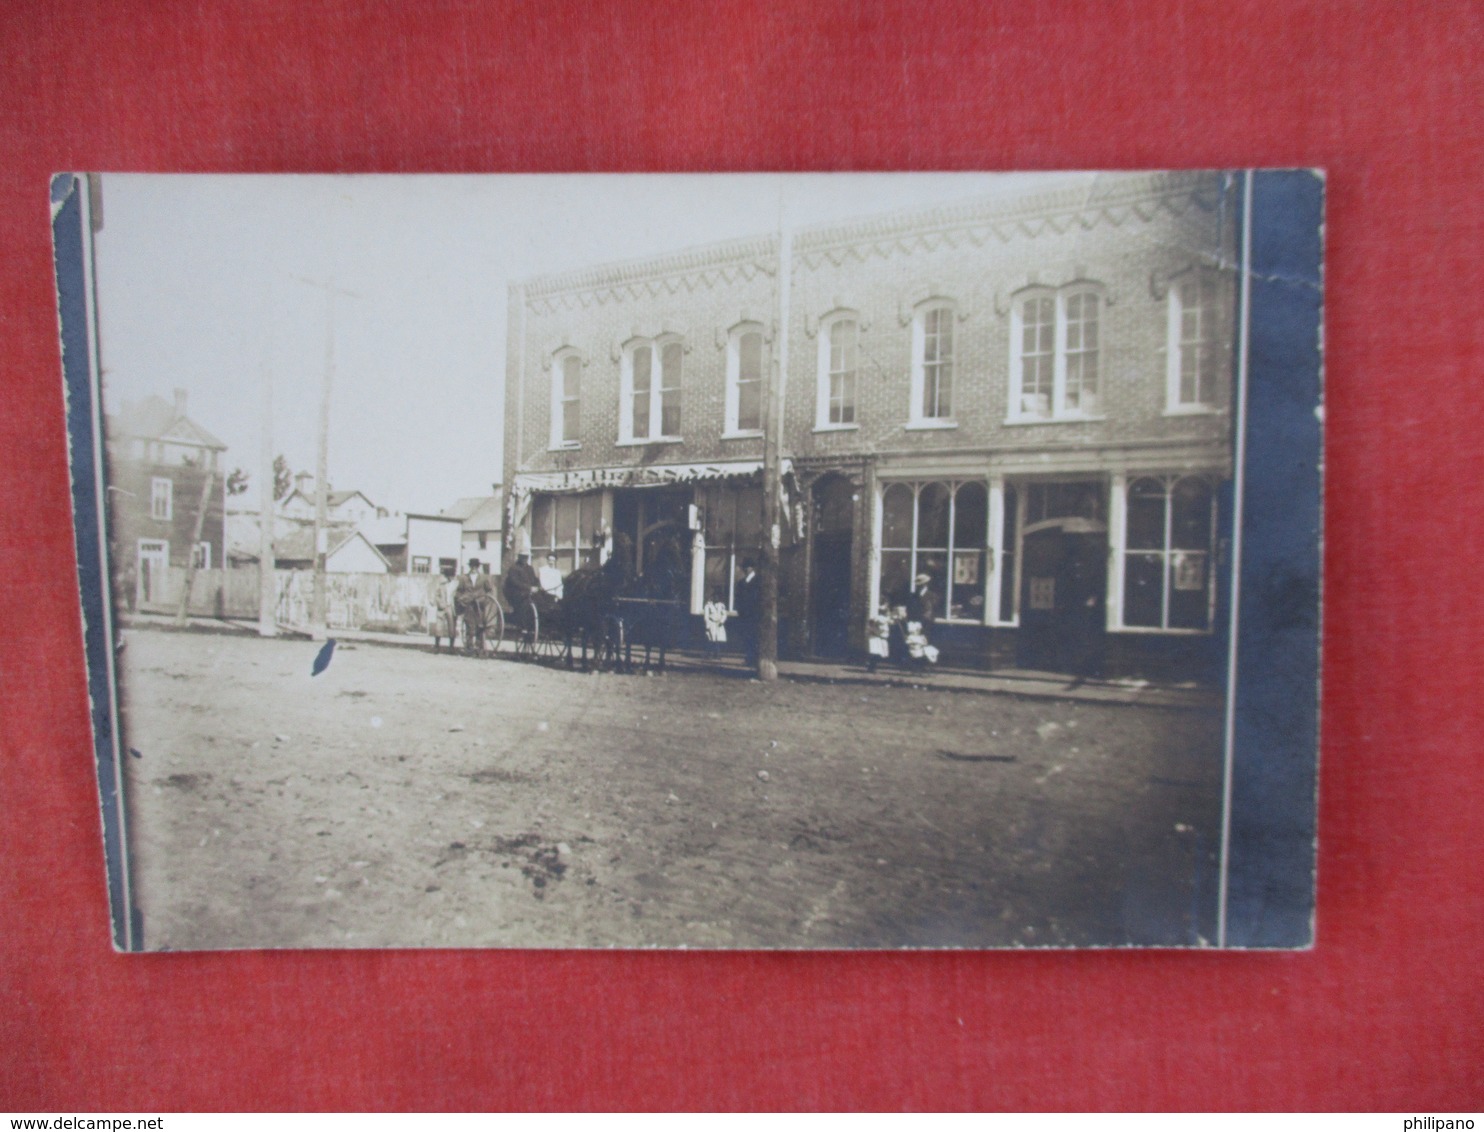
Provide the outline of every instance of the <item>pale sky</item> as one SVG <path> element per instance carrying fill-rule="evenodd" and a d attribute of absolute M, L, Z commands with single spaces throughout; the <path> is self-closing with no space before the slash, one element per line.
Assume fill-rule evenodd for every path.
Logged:
<path fill-rule="evenodd" d="M 660 254 L 726 239 L 775 232 L 781 220 L 800 226 L 994 194 L 1049 187 L 1063 176 L 954 174 L 375 176 L 230 176 L 111 174 L 103 176 L 103 226 L 97 237 L 97 285 L 105 408 L 184 387 L 190 416 L 229 445 L 226 467 L 247 469 L 253 487 L 238 502 L 255 506 L 261 459 L 263 381 L 273 381 L 273 445 L 297 471 L 313 472 L 327 321 L 325 282 L 352 293 L 335 300 L 329 479 L 336 489 L 356 489 L 393 511 L 438 512 L 461 496 L 486 494 L 501 477 L 507 284 L 529 276 Z"/>

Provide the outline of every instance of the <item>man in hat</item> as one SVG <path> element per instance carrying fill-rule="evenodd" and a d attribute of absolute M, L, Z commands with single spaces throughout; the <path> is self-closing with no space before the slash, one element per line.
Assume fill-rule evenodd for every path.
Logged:
<path fill-rule="evenodd" d="M 920 573 L 914 577 L 912 588 L 904 602 L 906 613 L 904 633 L 909 662 L 914 669 L 921 669 L 927 664 L 937 662 L 937 649 L 931 645 L 928 632 L 935 619 L 938 596 L 931 590 L 931 576 L 925 573 Z"/>
<path fill-rule="evenodd" d="M 523 629 L 530 629 L 530 609 L 541 593 L 540 579 L 531 564 L 529 554 L 522 553 L 517 555 L 517 562 L 507 571 L 503 584 L 504 597 L 511 612 L 512 620 Z"/>
<path fill-rule="evenodd" d="M 466 629 L 466 648 L 470 651 L 482 653 L 484 649 L 485 610 L 484 601 L 493 597 L 491 579 L 483 572 L 481 560 L 472 557 L 467 564 L 467 571 L 459 575 L 454 592 L 454 607 L 459 619 L 464 622 Z"/>
<path fill-rule="evenodd" d="M 747 559 L 742 563 L 741 574 L 736 580 L 734 601 L 737 614 L 737 635 L 744 648 L 747 666 L 755 670 L 758 665 L 758 635 L 761 616 L 761 599 L 760 582 L 753 559 Z"/>

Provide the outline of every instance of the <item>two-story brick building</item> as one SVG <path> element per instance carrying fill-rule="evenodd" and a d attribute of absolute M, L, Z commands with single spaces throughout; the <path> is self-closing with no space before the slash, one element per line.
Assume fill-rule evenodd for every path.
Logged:
<path fill-rule="evenodd" d="M 925 573 L 937 607 L 936 641 L 951 655 L 1063 672 L 1201 665 L 1219 650 L 1230 474 L 1235 221 L 1230 180 L 1219 173 L 1070 176 L 1065 188 L 740 240 L 661 257 L 529 280 L 511 288 L 506 427 L 507 534 L 519 549 L 556 554 L 564 570 L 593 555 L 594 538 L 625 532 L 641 574 L 666 555 L 684 560 L 691 612 L 717 592 L 730 601 L 739 563 L 762 547 L 763 408 L 771 370 L 783 384 L 780 614 L 783 649 L 826 656 L 861 650 L 868 616 Z"/>
<path fill-rule="evenodd" d="M 120 597 L 133 608 L 166 602 L 166 578 L 169 567 L 188 567 L 192 561 L 199 570 L 225 566 L 225 470 L 221 464 L 226 445 L 187 415 L 185 390 L 177 389 L 171 402 L 154 395 L 128 406 L 107 421 L 108 509 L 111 550 Z"/>

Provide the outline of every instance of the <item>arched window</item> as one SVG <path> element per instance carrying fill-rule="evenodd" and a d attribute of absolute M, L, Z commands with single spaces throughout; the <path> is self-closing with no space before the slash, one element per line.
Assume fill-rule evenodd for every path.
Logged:
<path fill-rule="evenodd" d="M 913 322 L 912 398 L 909 413 L 909 424 L 921 427 L 952 426 L 952 404 L 954 373 L 954 305 L 946 300 L 930 300 L 917 307 Z"/>
<path fill-rule="evenodd" d="M 551 411 L 550 448 L 574 448 L 579 446 L 582 360 L 576 350 L 566 349 L 554 354 L 551 370 Z"/>
<path fill-rule="evenodd" d="M 1214 589 L 1212 569 L 1216 498 L 1213 482 L 1204 476 L 1146 476 L 1128 484 L 1124 547 L 1122 622 L 1126 628 L 1209 631 L 1214 607 Z"/>
<path fill-rule="evenodd" d="M 755 323 L 743 323 L 732 329 L 728 337 L 725 436 L 758 436 L 762 431 L 764 379 L 767 360 L 762 326 Z"/>
<path fill-rule="evenodd" d="M 854 312 L 841 312 L 823 320 L 820 327 L 816 403 L 816 429 L 854 428 L 856 421 L 856 393 L 859 358 L 859 342 L 860 324 Z"/>
<path fill-rule="evenodd" d="M 936 616 L 949 620 L 982 622 L 984 613 L 988 520 L 988 494 L 981 481 L 913 481 L 886 484 L 881 497 L 881 550 L 878 601 L 900 602 L 918 575 L 925 574 L 937 603 Z"/>
<path fill-rule="evenodd" d="M 632 339 L 624 347 L 620 378 L 620 443 L 630 443 L 680 440 L 680 399 L 683 347 L 678 337 L 667 336 L 656 339 Z"/>
<path fill-rule="evenodd" d="M 1103 299 L 1099 285 L 1082 283 L 1055 290 L 1037 287 L 1019 293 L 1012 304 L 1010 419 L 1014 421 L 1077 419 L 1098 415 L 1101 403 L 1101 318 Z"/>

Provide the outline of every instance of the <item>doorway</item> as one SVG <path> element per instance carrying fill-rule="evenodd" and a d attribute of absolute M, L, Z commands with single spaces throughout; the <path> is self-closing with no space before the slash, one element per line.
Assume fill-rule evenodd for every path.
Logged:
<path fill-rule="evenodd" d="M 1018 635 L 1017 662 L 1021 668 L 1085 676 L 1099 676 L 1103 666 L 1106 630 L 1105 607 L 1108 550 L 1106 528 L 1098 521 L 1070 517 L 1050 520 L 1025 528 L 1022 549 L 1021 627 Z"/>
<path fill-rule="evenodd" d="M 136 607 L 141 607 L 147 604 L 163 604 L 167 601 L 166 592 L 169 563 L 169 545 L 166 541 L 141 539 L 138 543 L 138 557 Z"/>
<path fill-rule="evenodd" d="M 812 538 L 809 615 L 811 652 L 816 656 L 838 658 L 848 654 L 851 603 L 853 520 L 856 493 L 847 478 L 830 474 L 818 481 L 812 491 Z"/>

